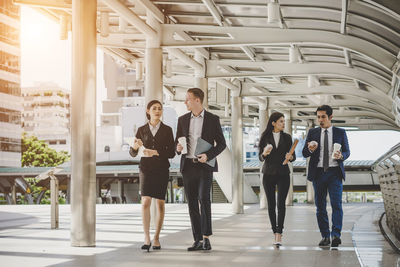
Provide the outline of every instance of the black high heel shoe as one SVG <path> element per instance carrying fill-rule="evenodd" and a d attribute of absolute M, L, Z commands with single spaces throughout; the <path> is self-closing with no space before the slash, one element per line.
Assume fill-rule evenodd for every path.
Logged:
<path fill-rule="evenodd" d="M 153 246 L 153 249 L 156 250 L 160 250 L 161 249 L 161 245 L 157 246 Z"/>
<path fill-rule="evenodd" d="M 149 245 L 143 244 L 145 245 L 142 245 L 141 249 L 143 250 L 147 250 L 148 253 L 151 247 L 151 241 Z"/>

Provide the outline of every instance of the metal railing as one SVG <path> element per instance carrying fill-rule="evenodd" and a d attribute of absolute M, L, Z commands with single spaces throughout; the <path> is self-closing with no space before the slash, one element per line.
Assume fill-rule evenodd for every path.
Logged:
<path fill-rule="evenodd" d="M 387 222 L 386 222 L 392 233 L 400 240 L 400 143 L 399 143 L 378 159 L 377 159 L 373 165 L 373 170 L 378 173 L 378 175 L 386 213 Z"/>

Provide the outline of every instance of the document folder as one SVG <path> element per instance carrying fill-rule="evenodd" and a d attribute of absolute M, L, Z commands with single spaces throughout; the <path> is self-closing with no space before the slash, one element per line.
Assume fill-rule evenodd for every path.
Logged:
<path fill-rule="evenodd" d="M 196 147 L 194 155 L 197 157 L 197 155 L 204 153 L 211 149 L 214 146 L 212 145 L 203 139 L 202 138 L 198 138 Z M 206 161 L 206 164 L 212 167 L 215 167 L 216 162 L 216 158 L 213 158 L 213 159 Z"/>

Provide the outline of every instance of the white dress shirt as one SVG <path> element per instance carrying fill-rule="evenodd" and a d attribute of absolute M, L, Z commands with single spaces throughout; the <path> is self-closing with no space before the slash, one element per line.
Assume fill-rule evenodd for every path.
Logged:
<path fill-rule="evenodd" d="M 328 131 L 328 144 L 329 152 L 328 150 L 329 160 L 329 167 L 334 167 L 338 166 L 338 162 L 336 160 L 332 159 L 333 147 L 333 130 L 332 126 L 327 129 Z M 325 132 L 325 128 L 321 128 L 321 136 L 319 146 L 320 144 L 320 152 L 319 161 L 317 167 L 323 167 L 323 163 L 324 147 Z"/>
<path fill-rule="evenodd" d="M 150 130 L 153 136 L 154 137 L 157 133 L 160 127 L 161 121 L 159 121 L 157 125 L 154 126 L 150 124 L 150 121 L 149 124 Z"/>
<path fill-rule="evenodd" d="M 275 133 L 277 132 L 275 132 L 271 132 L 273 133 L 273 137 L 275 142 L 276 148 L 278 148 L 280 137 L 280 132 Z"/>
<path fill-rule="evenodd" d="M 204 108 L 203 111 L 198 115 L 200 116 L 195 116 L 192 112 L 190 120 L 189 133 L 188 140 L 189 140 L 187 148 L 188 152 L 186 158 L 196 158 L 194 154 L 196 149 L 197 141 L 198 138 L 201 137 L 204 118 Z"/>

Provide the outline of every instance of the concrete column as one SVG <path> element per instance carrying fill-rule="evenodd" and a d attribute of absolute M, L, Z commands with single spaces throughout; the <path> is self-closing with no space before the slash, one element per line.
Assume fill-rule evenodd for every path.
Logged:
<path fill-rule="evenodd" d="M 162 69 L 162 49 L 160 46 L 161 26 L 157 19 L 153 17 L 151 13 L 147 12 L 147 16 L 146 23 L 158 32 L 157 37 L 153 38 L 147 37 L 146 41 L 145 58 L 145 100 L 146 106 L 149 101 L 156 99 L 162 102 L 163 98 Z"/>
<path fill-rule="evenodd" d="M 146 106 L 149 101 L 156 99 L 163 102 L 162 63 L 162 48 L 160 47 L 161 27 L 160 23 L 158 21 L 151 13 L 147 11 L 146 16 L 146 23 L 158 32 L 157 36 L 153 38 L 148 37 L 146 38 L 145 61 L 145 100 Z M 156 204 L 156 200 L 152 199 L 150 210 L 151 216 L 151 220 L 150 224 L 152 229 L 155 229 L 156 225 L 156 219 L 157 213 Z"/>
<path fill-rule="evenodd" d="M 72 165 L 71 188 L 71 246 L 95 246 L 96 200 L 96 84 L 96 24 L 97 0 L 84 0 L 86 1 L 73 0 L 72 3 L 72 45 L 72 99 L 71 103 L 72 107 L 71 113 L 72 151 L 71 161 Z"/>
<path fill-rule="evenodd" d="M 262 133 L 265 131 L 268 122 L 268 118 L 267 99 L 265 105 L 259 105 L 259 137 L 261 138 Z M 260 199 L 260 209 L 266 209 L 267 207 L 267 200 L 265 192 L 263 185 L 263 176 L 261 168 L 262 170 L 262 166 L 261 164 L 260 171 L 260 195 L 259 193 Z"/>
<path fill-rule="evenodd" d="M 194 58 L 195 60 L 203 65 L 203 70 L 195 70 L 195 80 L 194 87 L 200 88 L 204 93 L 204 97 L 203 106 L 204 108 L 208 109 L 208 79 L 203 77 L 205 76 L 205 73 L 204 72 L 205 60 L 203 56 L 197 51 L 195 51 Z"/>
<path fill-rule="evenodd" d="M 232 103 L 231 101 L 232 108 L 231 112 L 232 138 L 232 174 L 233 178 L 232 185 L 232 204 L 233 212 L 237 214 L 244 214 L 243 203 L 243 139 L 242 106 L 242 99 L 238 91 L 232 90 Z"/>
<path fill-rule="evenodd" d="M 51 205 L 51 229 L 58 229 L 59 227 L 59 201 L 58 197 L 59 189 L 59 183 L 57 178 L 53 175 L 51 176 L 50 177 L 50 185 Z"/>
<path fill-rule="evenodd" d="M 290 185 L 289 190 L 286 201 L 286 205 L 293 205 L 293 167 L 292 163 L 289 162 L 288 164 L 290 171 Z M 293 132 L 292 129 L 292 123 L 290 110 L 286 112 L 284 112 L 285 118 L 285 131 L 291 135 L 291 137 Z"/>
<path fill-rule="evenodd" d="M 122 197 L 124 194 L 123 189 L 124 185 L 122 180 L 118 180 L 118 187 L 117 185 L 118 191 L 119 203 L 122 203 Z"/>
<path fill-rule="evenodd" d="M 14 183 L 11 187 L 11 196 L 12 204 L 15 205 L 17 204 L 16 195 L 16 189 L 15 180 Z"/>
<path fill-rule="evenodd" d="M 307 180 L 306 183 L 307 201 L 307 203 L 312 204 L 314 203 L 314 192 L 313 183 Z M 309 156 L 306 160 L 306 178 L 308 174 L 308 169 L 310 158 Z M 312 127 L 313 129 L 313 121 L 311 121 L 308 126 L 307 128 L 306 137 L 308 133 L 308 132 Z"/>
<path fill-rule="evenodd" d="M 67 180 L 66 198 L 66 204 L 70 204 L 71 200 L 71 177 L 68 177 Z"/>

